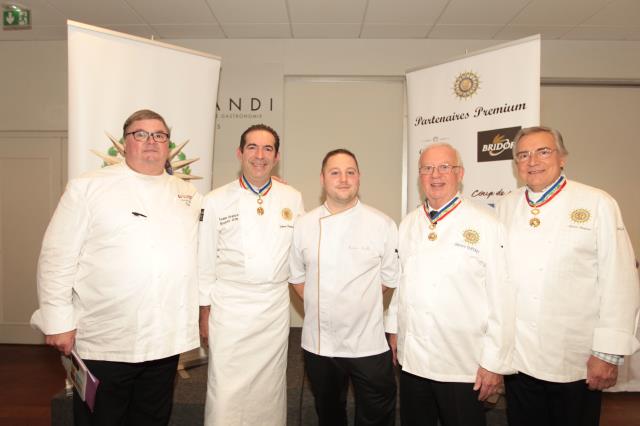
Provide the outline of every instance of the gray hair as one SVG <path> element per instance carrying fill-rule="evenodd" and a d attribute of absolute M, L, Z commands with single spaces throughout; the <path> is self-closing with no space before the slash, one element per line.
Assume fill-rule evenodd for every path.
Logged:
<path fill-rule="evenodd" d="M 552 135 L 557 149 L 561 156 L 565 156 L 569 154 L 564 144 L 562 135 L 559 131 L 555 129 L 550 127 L 540 126 L 534 126 L 532 127 L 522 128 L 516 135 L 514 139 L 513 150 L 513 157 L 515 160 L 517 151 L 518 144 L 521 138 L 528 135 L 538 133 L 547 133 Z"/>

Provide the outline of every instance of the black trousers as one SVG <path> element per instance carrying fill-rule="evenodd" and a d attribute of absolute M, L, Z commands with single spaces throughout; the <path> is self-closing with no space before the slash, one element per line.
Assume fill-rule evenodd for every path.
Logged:
<path fill-rule="evenodd" d="M 377 355 L 354 358 L 324 357 L 314 354 L 304 350 L 305 368 L 311 384 L 320 426 L 336 426 L 347 425 L 346 404 L 349 378 L 353 385 L 356 407 L 355 426 L 391 426 L 395 424 L 396 384 L 393 369 L 391 351 Z"/>
<path fill-rule="evenodd" d="M 602 392 L 589 390 L 585 380 L 567 383 L 558 383 L 541 380 L 522 373 L 509 376 L 505 376 L 505 381 L 507 405 L 507 417 L 510 426 L 597 426 L 599 423 Z"/>
<path fill-rule="evenodd" d="M 402 371 L 400 377 L 400 410 L 402 426 L 437 426 L 439 421 L 442 426 L 486 426 L 486 420 L 483 402 L 477 400 L 479 392 L 473 390 L 473 383 L 441 382 L 421 377 Z"/>
<path fill-rule="evenodd" d="M 171 412 L 174 382 L 179 355 L 175 355 L 164 359 L 135 363 L 83 360 L 89 369 L 100 381 L 96 395 L 94 413 L 90 412 L 87 406 L 75 391 L 73 400 L 74 424 L 80 426 L 127 425 L 135 426 L 144 425 L 164 425 L 168 424 Z"/>

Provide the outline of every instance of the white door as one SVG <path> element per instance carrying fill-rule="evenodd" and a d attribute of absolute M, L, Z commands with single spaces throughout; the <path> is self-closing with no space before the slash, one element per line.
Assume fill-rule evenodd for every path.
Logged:
<path fill-rule="evenodd" d="M 287 77 L 285 81 L 284 126 L 280 171 L 289 183 L 302 192 L 306 210 L 310 211 L 324 201 L 319 178 L 322 159 L 328 151 L 338 148 L 346 148 L 353 152 L 358 160 L 361 174 L 360 197 L 362 201 L 380 210 L 399 223 L 403 212 L 403 164 L 405 140 L 405 92 L 404 77 Z M 292 292 L 291 325 L 295 327 L 302 325 L 303 306 L 298 297 Z"/>
<path fill-rule="evenodd" d="M 43 343 L 44 339 L 40 333 L 32 329 L 29 324 L 30 317 L 37 306 L 36 277 L 36 266 L 43 235 L 63 189 L 63 180 L 66 176 L 65 168 L 66 132 L 0 132 L 0 343 L 15 343 L 24 344 Z"/>

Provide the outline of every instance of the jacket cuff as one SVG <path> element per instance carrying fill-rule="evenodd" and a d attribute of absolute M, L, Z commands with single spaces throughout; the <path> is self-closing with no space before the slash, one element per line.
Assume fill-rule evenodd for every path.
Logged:
<path fill-rule="evenodd" d="M 640 349 L 640 343 L 636 337 L 624 331 L 614 329 L 600 328 L 595 328 L 594 333 L 592 351 L 621 355 L 630 355 Z"/>
<path fill-rule="evenodd" d="M 68 306 L 66 307 L 42 307 L 34 312 L 31 318 L 30 323 L 32 326 L 40 330 L 43 334 L 48 335 L 58 334 L 70 331 L 76 329 L 73 306 Z"/>

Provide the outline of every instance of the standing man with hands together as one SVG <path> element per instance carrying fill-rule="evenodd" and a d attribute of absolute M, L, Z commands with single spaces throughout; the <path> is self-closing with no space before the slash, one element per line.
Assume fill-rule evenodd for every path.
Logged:
<path fill-rule="evenodd" d="M 450 144 L 436 143 L 427 146 L 420 156 L 419 171 L 420 186 L 426 197 L 425 203 L 405 217 L 400 226 L 398 251 L 403 273 L 386 316 L 386 327 L 392 348 L 397 351 L 397 362 L 401 366 L 400 387 L 400 405 L 402 426 L 420 425 L 435 426 L 439 423 L 451 426 L 484 426 L 486 422 L 483 401 L 498 392 L 502 385 L 502 375 L 511 372 L 510 364 L 513 345 L 514 311 L 513 289 L 507 279 L 502 226 L 490 209 L 463 198 L 458 191 L 465 174 L 459 154 Z"/>
<path fill-rule="evenodd" d="M 304 212 L 301 194 L 291 187 L 271 179 L 271 173 L 279 159 L 279 135 L 269 126 L 259 124 L 250 127 L 242 134 L 236 155 L 241 165 L 241 174 L 238 179 L 211 192 L 204 199 L 199 237 L 200 327 L 201 337 L 209 343 L 209 363 L 205 421 L 205 425 L 284 425 L 286 421 L 286 374 L 289 321 L 288 259 L 295 219 Z"/>
<path fill-rule="evenodd" d="M 497 206 L 498 214 L 508 231 L 507 248 L 509 273 L 517 292 L 517 299 L 514 368 L 520 372 L 506 379 L 509 426 L 549 425 L 566 426 L 597 426 L 599 422 L 602 390 L 614 386 L 623 356 L 633 354 L 640 346 L 635 336 L 640 298 L 635 256 L 616 201 L 603 191 L 568 179 L 563 172 L 568 153 L 559 131 L 546 127 L 524 128 L 517 134 L 514 143 L 514 157 L 519 177 L 526 185 L 504 197 Z"/>

